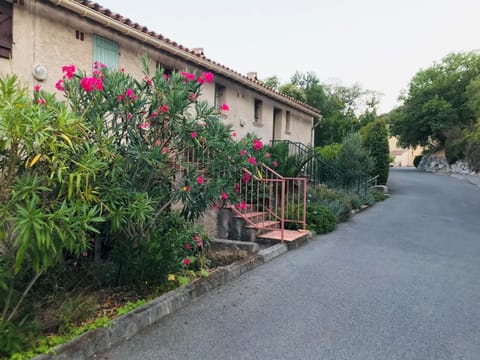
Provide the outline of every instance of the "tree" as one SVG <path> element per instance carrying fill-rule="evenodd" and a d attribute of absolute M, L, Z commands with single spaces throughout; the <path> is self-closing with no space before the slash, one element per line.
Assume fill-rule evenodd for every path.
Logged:
<path fill-rule="evenodd" d="M 444 146 L 446 139 L 446 132 L 453 127 L 465 128 L 474 124 L 476 118 L 475 113 L 476 106 L 472 96 L 479 85 L 472 81 L 480 75 L 480 53 L 476 52 L 465 53 L 449 54 L 438 63 L 425 70 L 420 70 L 410 82 L 407 94 L 402 97 L 403 105 L 391 112 L 389 119 L 391 133 L 397 136 L 401 145 L 406 146 Z"/>
<path fill-rule="evenodd" d="M 374 166 L 370 174 L 372 177 L 377 175 L 379 176 L 378 181 L 381 184 L 386 184 L 388 178 L 390 165 L 389 154 L 388 131 L 384 120 L 375 120 L 377 121 L 371 122 L 361 129 L 363 145 L 368 151 L 374 162 Z"/>
<path fill-rule="evenodd" d="M 279 84 L 280 86 L 280 81 L 278 77 L 279 76 L 274 75 L 265 79 L 263 82 L 264 85 L 273 89 L 278 90 Z"/>
<path fill-rule="evenodd" d="M 378 105 L 379 93 L 368 90 L 364 90 L 358 85 L 354 85 L 350 87 L 338 85 L 328 85 L 322 84 L 315 73 L 311 72 L 301 72 L 297 71 L 291 78 L 290 82 L 279 86 L 278 90 L 282 93 L 303 102 L 321 111 L 322 119 L 316 119 L 315 146 L 322 146 L 334 143 L 341 143 L 344 137 L 349 133 L 358 131 L 363 126 L 377 117 L 376 108 Z M 266 80 L 271 81 L 276 80 L 276 76 Z"/>

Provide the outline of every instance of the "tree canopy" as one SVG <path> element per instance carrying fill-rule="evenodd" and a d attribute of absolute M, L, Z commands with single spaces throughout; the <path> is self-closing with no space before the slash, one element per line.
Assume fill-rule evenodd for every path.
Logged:
<path fill-rule="evenodd" d="M 440 61 L 429 68 L 419 71 L 410 81 L 406 95 L 402 96 L 403 104 L 389 114 L 390 132 L 399 137 L 399 143 L 404 146 L 441 146 L 445 145 L 448 130 L 455 128 L 467 128 L 474 124 L 480 113 L 480 52 L 473 52 L 449 54 Z"/>
<path fill-rule="evenodd" d="M 320 121 L 316 124 L 315 137 L 315 146 L 322 146 L 334 143 L 341 143 L 346 135 L 349 133 L 358 131 L 361 127 L 375 119 L 377 115 L 376 109 L 378 105 L 380 95 L 376 92 L 362 89 L 359 85 L 354 85 L 350 87 L 334 84 L 322 84 L 315 73 L 311 72 L 301 72 L 297 71 L 286 84 L 278 85 L 278 78 L 273 76 L 265 80 L 265 83 L 271 84 L 277 86 L 280 92 L 294 98 L 320 110 L 322 117 Z"/>

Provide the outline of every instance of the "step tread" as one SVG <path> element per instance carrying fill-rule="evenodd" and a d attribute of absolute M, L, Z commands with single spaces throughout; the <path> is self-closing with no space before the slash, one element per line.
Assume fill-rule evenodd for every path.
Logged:
<path fill-rule="evenodd" d="M 255 226 L 251 225 L 247 225 L 244 227 L 248 228 L 252 228 L 261 229 L 274 226 L 280 224 L 280 221 L 274 221 L 268 220 L 270 221 L 266 221 L 260 222 L 255 224 Z"/>
<path fill-rule="evenodd" d="M 246 212 L 248 213 L 243 213 L 240 215 L 236 215 L 234 216 L 240 218 L 242 217 L 249 218 L 261 216 L 266 214 L 266 212 Z"/>

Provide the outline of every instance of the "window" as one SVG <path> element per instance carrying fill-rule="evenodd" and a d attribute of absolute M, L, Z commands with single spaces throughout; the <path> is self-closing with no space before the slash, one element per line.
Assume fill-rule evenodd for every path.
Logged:
<path fill-rule="evenodd" d="M 95 34 L 94 33 L 93 40 L 93 62 L 97 61 L 103 64 L 107 67 L 112 70 L 118 70 L 118 63 L 119 51 L 118 44 L 115 42 Z"/>
<path fill-rule="evenodd" d="M 261 100 L 257 99 L 255 99 L 254 112 L 254 123 L 257 124 L 262 124 L 262 113 L 263 103 Z"/>
<path fill-rule="evenodd" d="M 290 111 L 286 111 L 286 115 L 285 128 L 285 133 L 290 134 Z"/>
<path fill-rule="evenodd" d="M 12 20 L 13 8 L 12 4 L 4 0 L 0 0 L 0 57 L 7 58 L 11 57 L 12 46 L 13 42 L 12 33 L 13 24 Z"/>
<path fill-rule="evenodd" d="M 217 108 L 221 107 L 222 104 L 226 103 L 225 96 L 226 89 L 225 86 L 218 84 L 216 84 L 215 87 L 215 92 L 214 107 Z"/>

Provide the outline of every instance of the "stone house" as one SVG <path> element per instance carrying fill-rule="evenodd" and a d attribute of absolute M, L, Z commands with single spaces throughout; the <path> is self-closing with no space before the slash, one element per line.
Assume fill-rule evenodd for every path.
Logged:
<path fill-rule="evenodd" d="M 88 0 L 0 0 L 0 74 L 14 73 L 32 88 L 36 84 L 49 91 L 55 91 L 55 82 L 62 77 L 61 69 L 63 65 L 75 64 L 79 69 L 90 70 L 95 60 L 113 69 L 124 69 L 139 79 L 143 78 L 141 56 L 146 54 L 150 60 L 150 67 L 161 66 L 168 71 L 176 70 L 209 71 L 215 75 L 215 81 L 204 86 L 202 96 L 212 105 L 219 106 L 226 102 L 231 109 L 225 117 L 226 122 L 232 124 L 240 138 L 248 133 L 254 133 L 266 142 L 273 140 L 290 140 L 308 145 L 312 144 L 314 119 L 320 117 L 318 110 L 263 85 L 256 77 L 255 73 L 243 75 L 206 57 L 201 49 L 188 49 L 124 17 Z"/>
<path fill-rule="evenodd" d="M 413 163 L 415 157 L 422 154 L 424 149 L 420 146 L 413 148 L 403 148 L 398 145 L 398 139 L 395 137 L 389 137 L 389 144 L 390 154 L 393 158 L 393 166 L 398 167 L 410 167 L 414 166 Z"/>

